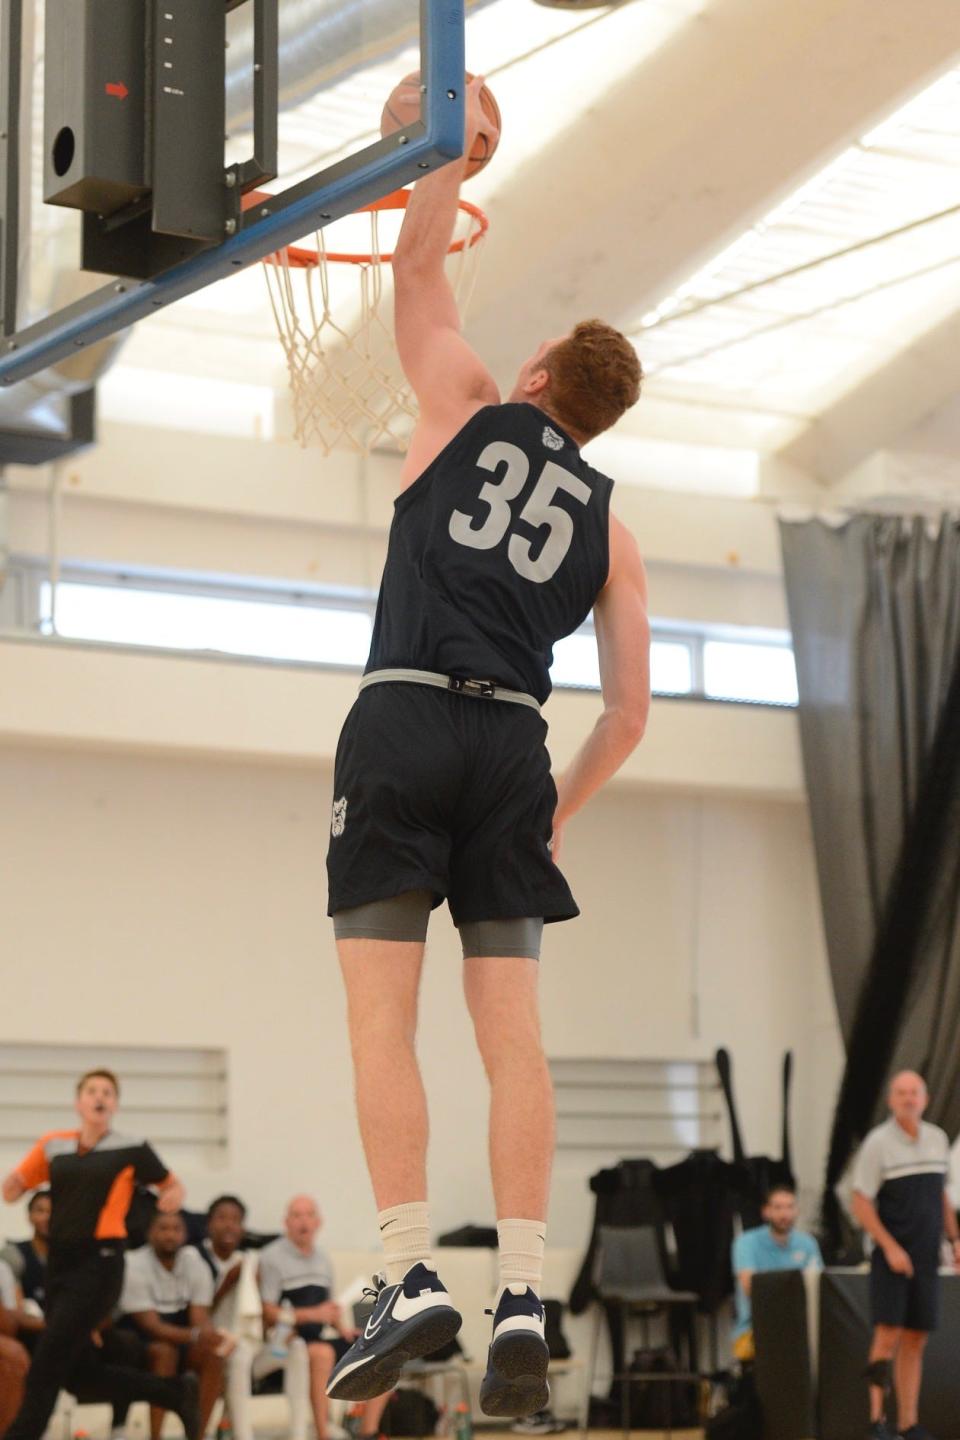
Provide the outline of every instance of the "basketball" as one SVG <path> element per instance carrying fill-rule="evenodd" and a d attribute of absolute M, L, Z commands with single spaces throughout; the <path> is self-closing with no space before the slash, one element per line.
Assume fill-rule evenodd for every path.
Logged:
<path fill-rule="evenodd" d="M 398 83 L 385 104 L 381 119 L 381 135 L 385 137 L 417 121 L 421 113 L 420 72 L 414 72 Z M 481 103 L 490 123 L 489 133 L 478 133 L 468 159 L 465 178 L 470 178 L 480 172 L 494 155 L 500 138 L 501 116 L 497 102 L 490 88 L 485 83 L 481 91 Z M 465 78 L 468 83 L 474 77 L 468 72 Z"/>

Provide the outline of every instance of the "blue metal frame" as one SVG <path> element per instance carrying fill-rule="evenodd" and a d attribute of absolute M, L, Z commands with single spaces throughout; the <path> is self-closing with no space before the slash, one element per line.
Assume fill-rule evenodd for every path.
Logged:
<path fill-rule="evenodd" d="M 118 280 L 17 333 L 0 338 L 0 385 L 9 386 L 55 363 L 235 271 L 422 176 L 423 172 L 461 156 L 464 142 L 464 0 L 421 0 L 422 65 L 426 76 L 426 120 L 367 147 L 364 151 L 246 212 L 237 234 L 150 281 Z"/>

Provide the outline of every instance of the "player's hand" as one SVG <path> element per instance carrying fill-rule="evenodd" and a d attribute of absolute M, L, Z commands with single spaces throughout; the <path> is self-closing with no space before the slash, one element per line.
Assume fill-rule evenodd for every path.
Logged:
<path fill-rule="evenodd" d="M 179 1181 L 175 1181 L 159 1191 L 157 1198 L 157 1209 L 159 1213 L 169 1214 L 179 1212 L 182 1208 L 185 1197 L 185 1189 Z"/>
<path fill-rule="evenodd" d="M 555 864 L 559 864 L 559 858 L 562 847 L 564 835 L 564 824 L 555 822 L 553 828 L 550 845 L 551 858 Z"/>
<path fill-rule="evenodd" d="M 236 1349 L 237 1341 L 235 1337 L 223 1329 L 220 1329 L 215 1332 L 220 1338 L 220 1342 L 213 1352 L 220 1358 L 227 1358 Z"/>
<path fill-rule="evenodd" d="M 219 1355 L 221 1346 L 223 1342 L 223 1332 L 208 1325 L 201 1328 L 200 1333 L 195 1343 L 198 1350 L 203 1354 Z"/>
<path fill-rule="evenodd" d="M 332 1301 L 327 1301 L 316 1306 L 317 1317 L 320 1323 L 337 1327 L 341 1319 L 341 1309 L 339 1305 Z"/>
<path fill-rule="evenodd" d="M 896 1274 L 912 1277 L 914 1273 L 914 1267 L 909 1255 L 897 1242 L 891 1241 L 884 1249 L 883 1253 L 890 1269 Z"/>
<path fill-rule="evenodd" d="M 91 1340 L 94 1346 L 99 1349 L 103 1349 L 103 1337 L 101 1331 L 98 1329 L 94 1329 L 91 1333 Z"/>
<path fill-rule="evenodd" d="M 960 1272 L 960 1237 L 951 1242 L 954 1266 L 957 1271 Z"/>
<path fill-rule="evenodd" d="M 360 1329 L 354 1326 L 342 1326 L 337 1328 L 339 1329 L 339 1333 L 343 1339 L 351 1343 L 355 1341 L 359 1337 L 361 1333 Z"/>
<path fill-rule="evenodd" d="M 467 83 L 465 123 L 465 154 L 469 154 L 478 135 L 486 135 L 492 144 L 499 138 L 494 132 L 494 126 L 481 101 L 481 93 L 486 79 L 482 76 L 476 76 Z"/>

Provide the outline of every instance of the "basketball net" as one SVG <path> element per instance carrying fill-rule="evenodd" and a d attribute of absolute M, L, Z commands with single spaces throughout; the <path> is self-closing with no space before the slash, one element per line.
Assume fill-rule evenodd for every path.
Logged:
<path fill-rule="evenodd" d="M 287 364 L 297 441 L 303 446 L 318 445 L 326 455 L 337 445 L 365 454 L 380 444 L 405 449 L 417 411 L 415 399 L 400 370 L 387 301 L 386 271 L 393 254 L 384 252 L 383 239 L 392 249 L 411 191 L 399 190 L 350 216 L 355 240 L 358 225 L 369 226 L 369 250 L 349 252 L 329 249 L 324 231 L 316 231 L 314 248 L 287 247 L 266 257 L 263 264 L 270 301 Z M 480 248 L 488 227 L 487 218 L 479 208 L 460 199 L 457 229 L 448 256 L 448 274 L 462 319 L 466 315 L 474 285 Z"/>

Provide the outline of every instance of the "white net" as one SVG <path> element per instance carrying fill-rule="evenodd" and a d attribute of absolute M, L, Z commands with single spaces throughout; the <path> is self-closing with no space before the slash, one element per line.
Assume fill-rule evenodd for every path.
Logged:
<path fill-rule="evenodd" d="M 352 242 L 357 240 L 357 226 L 362 224 L 365 253 L 337 251 L 331 244 L 337 225 L 315 234 L 313 251 L 292 247 L 267 258 L 264 268 L 271 305 L 286 359 L 293 406 L 295 437 L 302 446 L 317 445 L 326 453 L 339 446 L 365 454 L 381 444 L 404 450 L 417 413 L 415 400 L 401 372 L 394 343 L 388 246 L 392 249 L 408 193 L 400 192 L 350 218 L 353 226 Z M 458 224 L 448 261 L 448 274 L 463 318 L 471 298 L 486 220 L 477 208 L 461 201 Z"/>

